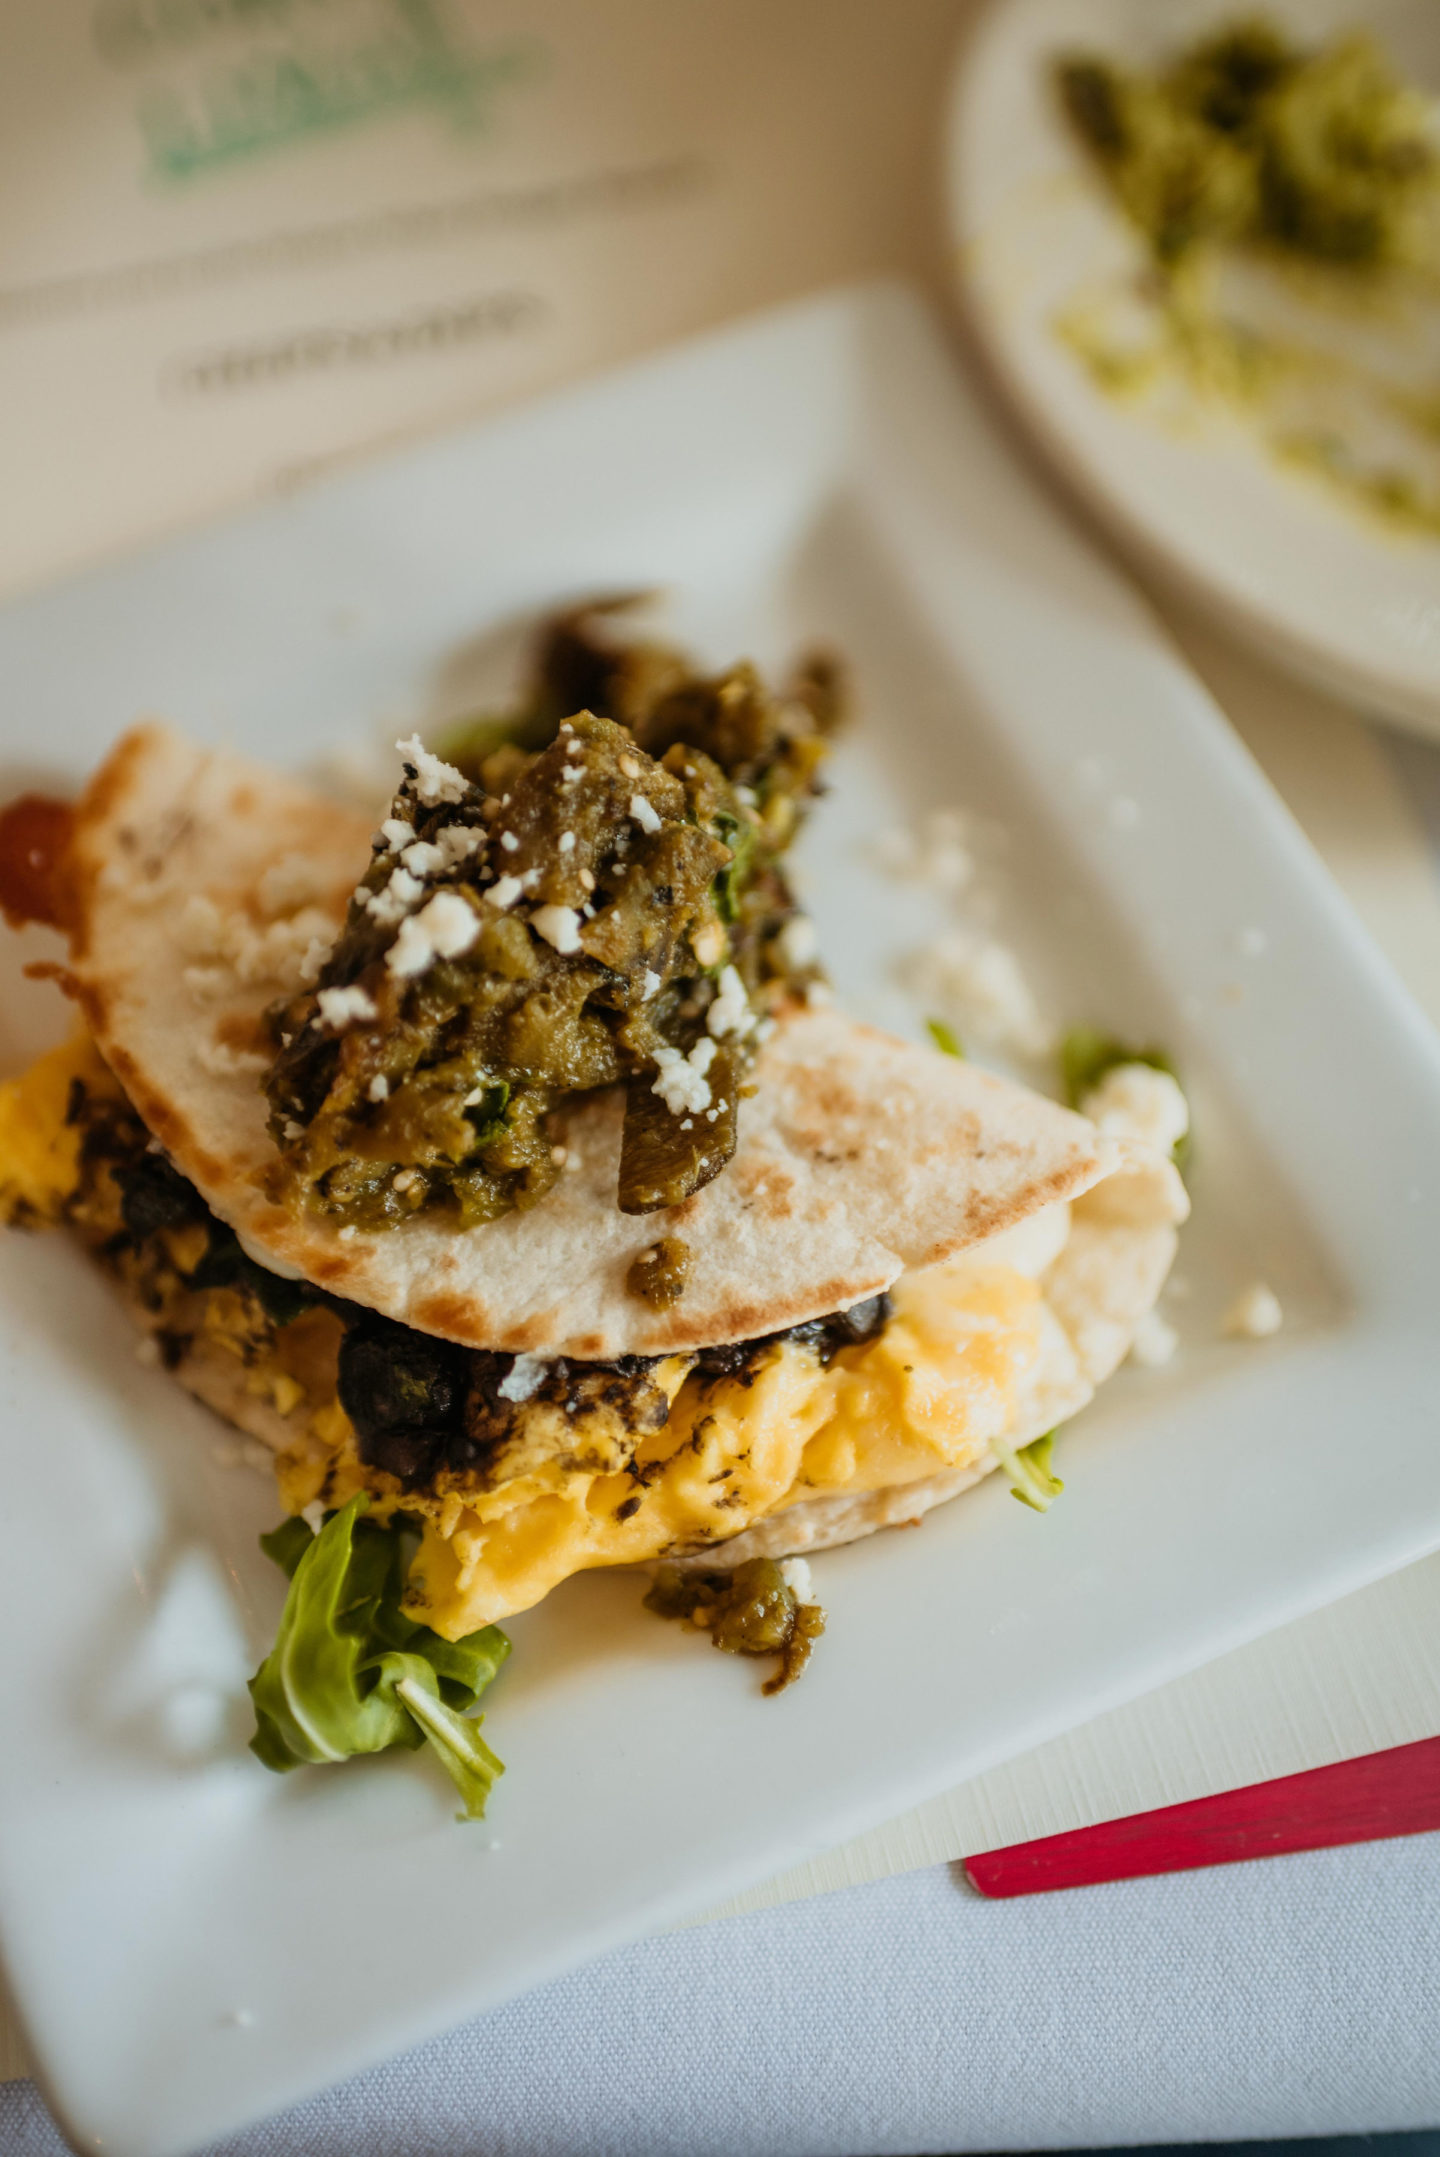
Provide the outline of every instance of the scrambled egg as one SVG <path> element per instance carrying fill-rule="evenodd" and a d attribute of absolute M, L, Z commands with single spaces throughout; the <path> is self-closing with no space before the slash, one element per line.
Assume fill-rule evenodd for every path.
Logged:
<path fill-rule="evenodd" d="M 537 1603 L 565 1577 L 591 1567 L 642 1563 L 683 1548 L 722 1543 L 761 1517 L 817 1497 L 894 1487 L 981 1464 L 992 1444 L 1014 1430 L 1016 1402 L 1043 1352 L 1045 1309 L 1038 1281 L 994 1251 L 904 1277 L 894 1291 L 895 1315 L 878 1337 L 840 1351 L 826 1368 L 813 1344 L 782 1338 L 742 1375 L 707 1381 L 677 1356 L 650 1371 L 653 1414 L 626 1432 L 598 1422 L 589 1444 L 582 1425 L 556 1430 L 553 1411 L 539 1401 L 518 1423 L 486 1483 L 444 1475 L 434 1490 L 413 1491 L 363 1461 L 335 1388 L 341 1321 L 323 1309 L 275 1326 L 235 1287 L 192 1290 L 183 1281 L 203 1253 L 204 1229 L 162 1229 L 114 1264 L 163 1337 L 175 1340 L 173 1366 L 184 1383 L 188 1357 L 205 1347 L 225 1349 L 245 1366 L 244 1391 L 281 1419 L 268 1427 L 283 1500 L 294 1513 L 317 1501 L 329 1508 L 368 1488 L 379 1518 L 396 1511 L 420 1517 L 423 1531 L 406 1598 L 410 1612 L 452 1639 Z M 84 1126 L 72 1113 L 77 1079 L 95 1100 L 124 1100 L 88 1038 L 82 1034 L 0 1089 L 0 1214 L 19 1226 L 73 1219 L 82 1231 L 101 1227 L 78 1216 Z"/>
<path fill-rule="evenodd" d="M 533 1605 L 570 1574 L 592 1567 L 646 1562 L 676 1548 L 722 1541 L 765 1514 L 821 1495 L 882 1489 L 977 1464 L 1012 1425 L 1015 1394 L 1041 1349 L 1042 1300 L 1038 1284 L 1009 1267 L 958 1262 L 901 1280 L 893 1320 L 876 1340 L 841 1352 L 826 1370 L 811 1347 L 789 1340 L 772 1349 L 751 1382 L 685 1380 L 663 1429 L 642 1439 L 629 1466 L 619 1473 L 591 1474 L 560 1458 L 490 1491 L 403 1502 L 425 1517 L 422 1543 L 410 1574 L 409 1609 L 450 1638 Z"/>
<path fill-rule="evenodd" d="M 41 1056 L 25 1073 L 0 1085 L 0 1217 L 15 1226 L 38 1227 L 57 1224 L 80 1181 L 83 1126 L 68 1113 L 77 1081 L 97 1097 L 119 1099 L 119 1089 L 85 1029 L 81 1028 L 71 1039 Z"/>

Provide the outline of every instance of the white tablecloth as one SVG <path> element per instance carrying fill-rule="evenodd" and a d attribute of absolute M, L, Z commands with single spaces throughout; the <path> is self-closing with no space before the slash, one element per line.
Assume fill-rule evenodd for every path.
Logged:
<path fill-rule="evenodd" d="M 843 2157 L 1313 2135 L 1440 2124 L 1440 1834 L 1053 1895 L 987 1904 L 946 1867 L 645 1941 L 223 2145 L 227 2157 Z M 0 2088 L 0 2157 L 59 2157 L 64 2147 L 30 2083 Z"/>

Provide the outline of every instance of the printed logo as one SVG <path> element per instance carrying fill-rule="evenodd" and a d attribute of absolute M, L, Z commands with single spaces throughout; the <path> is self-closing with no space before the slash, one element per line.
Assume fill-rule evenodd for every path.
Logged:
<path fill-rule="evenodd" d="M 489 130 L 498 96 L 544 74 L 548 54 L 539 40 L 515 39 L 472 48 L 446 23 L 441 0 L 100 0 L 91 19 L 97 49 L 112 66 L 146 75 L 135 105 L 152 177 L 182 183 L 210 170 L 388 115 L 428 107 L 455 128 L 478 134 Z"/>

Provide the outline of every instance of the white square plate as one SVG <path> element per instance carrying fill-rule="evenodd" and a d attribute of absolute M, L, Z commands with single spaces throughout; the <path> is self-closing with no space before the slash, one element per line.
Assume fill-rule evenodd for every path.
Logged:
<path fill-rule="evenodd" d="M 852 656 L 865 709 L 806 843 L 807 888 L 843 995 L 912 1031 L 918 1017 L 893 984 L 896 952 L 936 927 L 935 900 L 889 886 L 866 865 L 865 834 L 941 802 L 962 802 L 1010 828 L 1008 929 L 1056 1014 L 1167 1043 L 1190 1079 L 1198 1129 L 1182 1357 L 1163 1373 L 1124 1372 L 1064 1440 L 1065 1499 L 1041 1520 L 990 1483 L 908 1535 L 884 1535 L 817 1562 L 832 1626 L 805 1683 L 776 1702 L 760 1698 L 755 1669 L 643 1614 L 634 1575 L 580 1577 L 511 1627 L 516 1651 L 490 1699 L 487 1732 L 509 1765 L 483 1827 L 456 1826 L 448 1789 L 411 1756 L 276 1780 L 247 1756 L 244 1678 L 272 1637 L 281 1584 L 254 1544 L 277 1511 L 265 1481 L 216 1462 L 217 1427 L 158 1374 L 141 1368 L 106 1287 L 60 1239 L 0 1238 L 5 1742 L 0 1755 L 0 1928 L 28 2036 L 72 2136 L 121 2157 L 181 2152 L 620 1942 L 684 1916 L 1440 1544 L 1434 1285 L 1440 1278 L 1440 1062 L 1435 1044 L 1217 712 L 1139 607 L 1021 470 L 915 300 L 882 288 L 804 304 L 145 555 L 0 616 L 7 779 L 77 778 L 143 710 L 287 763 L 464 706 L 500 623 L 569 593 L 663 583 L 676 593 L 677 627 L 715 661 L 747 648 L 769 664 L 817 634 Z M 1280 1291 L 1289 1323 L 1263 1346 L 1221 1342 L 1217 1312 L 1256 1274 Z M 12 1057 L 58 1017 L 33 987 L 3 1005 Z"/>

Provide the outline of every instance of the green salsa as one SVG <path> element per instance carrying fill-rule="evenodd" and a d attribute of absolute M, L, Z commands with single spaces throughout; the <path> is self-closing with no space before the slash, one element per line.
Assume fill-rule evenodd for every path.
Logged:
<path fill-rule="evenodd" d="M 677 1619 L 710 1632 L 713 1644 L 722 1651 L 755 1657 L 773 1655 L 778 1658 L 776 1670 L 761 1689 L 771 1696 L 799 1679 L 827 1622 L 820 1604 L 799 1601 L 779 1562 L 764 1557 L 751 1559 L 728 1572 L 683 1569 L 674 1565 L 660 1565 L 643 1606 L 662 1617 Z"/>
<path fill-rule="evenodd" d="M 1364 33 L 1349 34 L 1312 50 L 1297 45 L 1270 22 L 1244 19 L 1188 47 L 1159 69 L 1142 72 L 1090 54 L 1068 55 L 1056 65 L 1056 83 L 1066 116 L 1121 206 L 1145 236 L 1159 265 L 1168 270 L 1207 244 L 1240 244 L 1350 268 L 1375 269 L 1415 261 L 1424 250 L 1438 173 L 1428 101 L 1398 77 L 1378 45 Z"/>
<path fill-rule="evenodd" d="M 770 1015 L 817 976 L 803 942 L 785 933 L 796 909 L 780 863 L 812 795 L 841 700 L 834 666 L 816 659 L 777 695 L 747 665 L 707 678 L 666 648 L 615 635 L 613 606 L 565 615 L 545 627 L 525 704 L 505 721 L 475 720 L 446 743 L 452 763 L 407 743 L 406 776 L 315 985 L 271 1011 L 277 1054 L 264 1083 L 278 1149 L 275 1194 L 371 1229 L 441 1206 L 468 1227 L 538 1201 L 564 1171 L 566 1152 L 551 1113 L 576 1094 L 623 1084 L 627 1095 L 617 1203 L 635 1214 L 675 1205 L 717 1175 L 732 1155 L 745 1073 Z"/>

